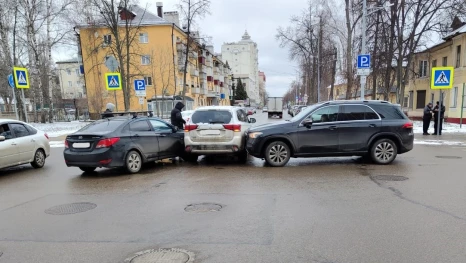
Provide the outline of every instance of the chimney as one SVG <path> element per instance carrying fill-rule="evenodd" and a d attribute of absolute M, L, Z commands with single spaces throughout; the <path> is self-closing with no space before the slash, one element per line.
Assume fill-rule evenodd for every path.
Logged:
<path fill-rule="evenodd" d="M 164 19 L 167 21 L 171 23 L 173 23 L 177 26 L 180 27 L 180 22 L 179 13 L 176 11 L 172 11 L 170 12 L 164 12 Z"/>
<path fill-rule="evenodd" d="M 157 15 L 161 18 L 163 18 L 163 4 L 162 2 L 158 2 L 156 3 L 157 9 Z"/>

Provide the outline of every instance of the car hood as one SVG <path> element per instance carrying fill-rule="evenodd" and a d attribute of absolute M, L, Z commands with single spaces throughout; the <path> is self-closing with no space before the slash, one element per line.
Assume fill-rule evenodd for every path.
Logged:
<path fill-rule="evenodd" d="M 249 131 L 252 132 L 258 132 L 266 130 L 279 128 L 291 126 L 292 124 L 292 122 L 286 121 L 278 121 L 280 122 L 276 122 L 264 124 L 252 127 Z"/>

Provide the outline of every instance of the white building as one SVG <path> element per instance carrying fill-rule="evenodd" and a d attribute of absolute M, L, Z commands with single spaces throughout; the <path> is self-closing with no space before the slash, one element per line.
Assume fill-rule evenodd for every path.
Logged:
<path fill-rule="evenodd" d="M 241 78 L 244 85 L 245 83 L 247 94 L 250 99 L 251 105 L 256 105 L 260 104 L 259 87 L 258 51 L 257 44 L 251 40 L 251 38 L 246 31 L 242 37 L 242 40 L 238 42 L 228 43 L 224 43 L 222 46 L 222 60 L 228 62 L 233 74 L 234 78 Z"/>
<path fill-rule="evenodd" d="M 63 99 L 77 99 L 86 97 L 86 91 L 84 85 L 84 77 L 80 70 L 80 63 L 78 63 L 78 59 L 71 59 L 69 60 L 56 62 L 57 66 L 61 92 Z"/>

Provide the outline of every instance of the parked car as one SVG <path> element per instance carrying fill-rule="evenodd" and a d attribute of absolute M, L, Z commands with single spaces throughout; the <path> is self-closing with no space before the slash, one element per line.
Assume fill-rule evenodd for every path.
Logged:
<path fill-rule="evenodd" d="M 251 115 L 255 114 L 256 112 L 255 108 L 249 107 L 250 108 L 245 108 L 246 111 L 248 116 Z"/>
<path fill-rule="evenodd" d="M 192 114 L 193 114 L 194 110 L 185 110 L 187 111 L 182 111 L 181 114 L 183 119 L 187 122 L 189 121 Z"/>
<path fill-rule="evenodd" d="M 252 128 L 248 131 L 247 149 L 250 155 L 260 158 L 264 158 L 270 166 L 283 166 L 289 161 L 290 157 L 357 156 L 364 156 L 378 164 L 391 164 L 398 154 L 405 153 L 413 149 L 414 136 L 413 131 L 413 124 L 401 110 L 399 106 L 383 101 L 331 101 L 310 106 L 294 117 L 289 121 L 268 124 Z"/>
<path fill-rule="evenodd" d="M 183 158 L 184 154 L 184 135 L 183 131 L 159 118 L 151 117 L 141 117 L 115 117 L 96 121 L 84 127 L 78 131 L 67 136 L 65 142 L 64 159 L 68 167 L 78 167 L 85 172 L 92 172 L 98 167 L 124 167 L 130 173 L 136 173 L 140 171 L 143 163 L 169 158 L 173 158 L 179 156 Z"/>
<path fill-rule="evenodd" d="M 297 115 L 301 110 L 301 109 L 307 107 L 304 105 L 299 105 L 297 106 L 293 109 L 292 114 L 293 117 Z"/>
<path fill-rule="evenodd" d="M 257 121 L 253 118 L 249 118 L 244 108 L 233 106 L 209 106 L 196 109 L 192 116 L 190 122 L 185 125 L 185 151 L 190 154 L 189 161 L 197 161 L 199 155 L 208 155 L 229 154 L 237 156 L 242 163 L 247 161 L 248 154 L 245 149 L 246 135 L 247 130 L 251 127 L 251 124 Z"/>
<path fill-rule="evenodd" d="M 289 106 L 288 113 L 290 116 L 293 116 L 293 112 L 295 108 L 299 106 L 300 105 L 294 105 L 290 107 Z"/>
<path fill-rule="evenodd" d="M 295 111 L 295 115 L 299 114 L 299 113 L 305 109 L 306 109 L 306 106 L 302 107 L 298 107 Z"/>
<path fill-rule="evenodd" d="M 23 122 L 6 119 L 0 119 L 0 168 L 4 168 L 14 166 L 30 163 L 35 168 L 42 168 L 45 164 L 45 160 L 50 154 L 50 147 L 48 135 Z"/>
<path fill-rule="evenodd" d="M 264 107 L 263 107 L 262 111 L 264 112 L 268 112 L 268 107 L 266 106 Z"/>

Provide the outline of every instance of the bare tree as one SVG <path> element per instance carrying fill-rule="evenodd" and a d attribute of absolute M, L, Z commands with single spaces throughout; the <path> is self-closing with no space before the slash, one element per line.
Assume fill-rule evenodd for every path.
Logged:
<path fill-rule="evenodd" d="M 158 62 L 152 66 L 152 74 L 153 78 L 159 81 L 160 85 L 160 90 L 157 90 L 157 85 L 154 81 L 153 85 L 154 89 L 154 94 L 157 95 L 158 91 L 162 94 L 162 105 L 166 94 L 168 94 L 169 90 L 172 89 L 174 90 L 174 65 L 172 60 L 172 56 L 171 49 L 166 48 L 166 49 L 151 50 L 151 59 Z M 160 107 L 157 106 L 156 112 L 157 116 L 160 116 Z"/>
<path fill-rule="evenodd" d="M 184 20 L 183 28 L 187 33 L 187 37 L 186 44 L 183 56 L 184 63 L 183 76 L 183 88 L 182 92 L 183 96 L 183 102 L 186 106 L 186 94 L 187 90 L 186 86 L 187 80 L 187 74 L 189 58 L 189 53 L 192 46 L 195 40 L 191 35 L 193 27 L 196 21 L 196 19 L 203 18 L 206 14 L 210 14 L 210 10 L 209 12 L 211 1 L 209 0 L 180 0 L 178 7 L 180 10 Z"/>
<path fill-rule="evenodd" d="M 137 40 L 139 36 L 142 19 L 144 18 L 146 8 L 142 13 L 135 13 L 133 10 L 135 1 L 129 0 L 91 0 L 93 6 L 100 14 L 100 20 L 96 21 L 95 26 L 108 28 L 111 36 L 110 40 L 104 40 L 102 44 L 107 46 L 109 49 L 111 54 L 114 55 L 119 63 L 119 69 L 121 76 L 122 87 L 124 99 L 124 104 L 125 110 L 130 110 L 131 84 L 131 76 L 137 74 L 130 71 L 132 63 L 132 58 L 137 47 Z"/>

